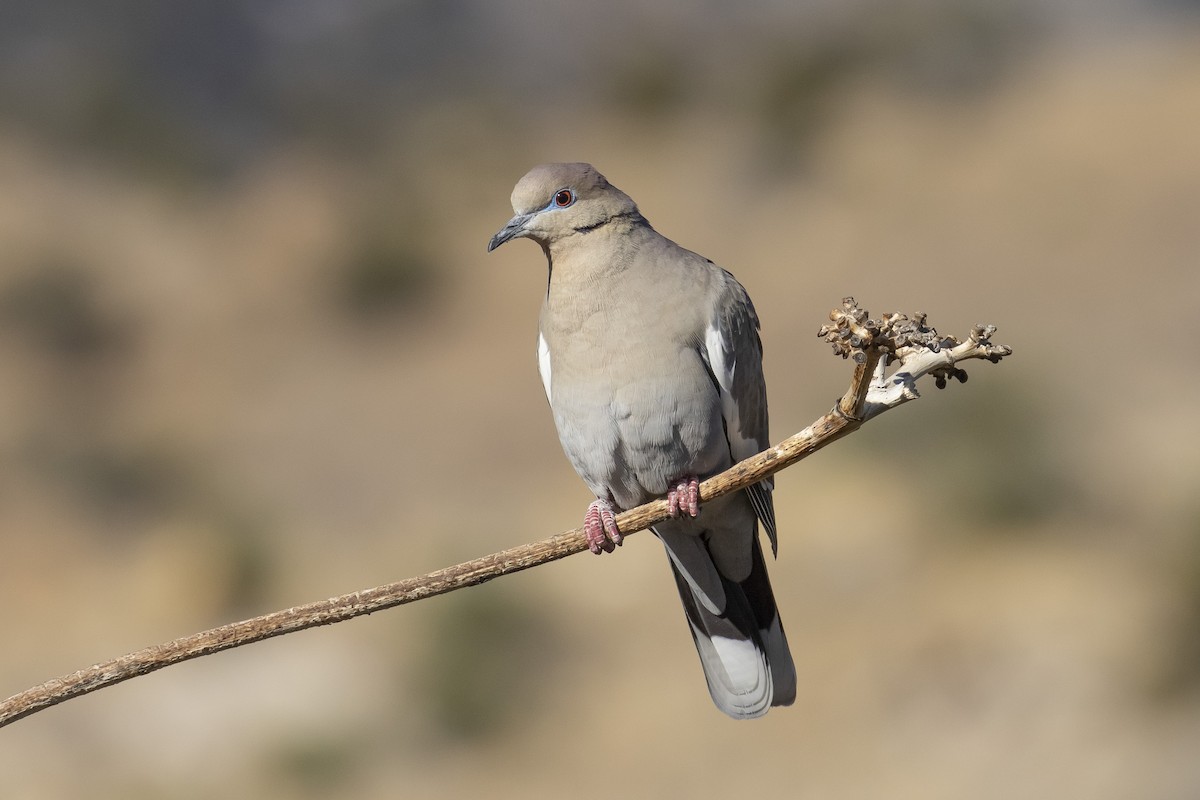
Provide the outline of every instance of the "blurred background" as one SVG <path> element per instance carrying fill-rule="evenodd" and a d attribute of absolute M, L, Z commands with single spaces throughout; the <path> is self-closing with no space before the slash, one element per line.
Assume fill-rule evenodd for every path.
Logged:
<path fill-rule="evenodd" d="M 814 334 L 846 294 L 874 313 L 925 311 L 944 334 L 994 322 L 1016 355 L 999 365 L 967 366 L 972 380 L 904 407 L 776 478 L 781 547 L 772 575 L 800 674 L 798 702 L 754 723 L 734 723 L 712 708 L 660 545 L 644 533 L 604 560 L 581 556 L 442 598 L 176 666 L 40 713 L 0 731 L 4 796 L 16 798 L 612 797 L 1179 798 L 1200 796 L 1200 373 L 1187 325 L 1200 299 L 1200 5 L 1190 1 L 958 0 L 556 4 L 517 1 L 60 3 L 0 7 L 0 696 L 141 647 L 240 618 L 410 576 L 577 526 L 590 497 L 561 454 L 534 364 L 535 323 L 546 278 L 542 253 L 523 241 L 486 255 L 486 241 L 509 218 L 511 185 L 535 162 L 587 159 L 636 199 L 656 228 L 732 270 L 748 288 L 762 317 L 775 440 L 807 426 L 843 392 L 851 372 Z"/>

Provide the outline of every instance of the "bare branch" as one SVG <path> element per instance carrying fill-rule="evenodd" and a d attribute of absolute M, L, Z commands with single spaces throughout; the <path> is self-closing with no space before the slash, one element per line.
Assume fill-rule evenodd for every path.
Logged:
<path fill-rule="evenodd" d="M 849 297 L 830 316 L 832 324 L 823 326 L 818 334 L 832 344 L 835 352 L 856 362 L 850 387 L 835 408 L 798 433 L 700 484 L 701 502 L 745 488 L 793 464 L 860 427 L 866 421 L 888 409 L 917 398 L 916 380 L 931 374 L 941 389 L 949 379 L 967 380 L 959 363 L 969 359 L 985 359 L 994 363 L 1012 352 L 1010 348 L 989 342 L 995 327 L 977 325 L 963 343 L 952 337 L 939 337 L 923 315 L 888 314 L 876 322 Z M 305 629 L 328 625 L 470 586 L 559 559 L 589 549 L 581 527 L 534 543 L 522 545 L 406 580 L 279 611 L 152 646 L 46 682 L 0 702 L 0 727 L 59 703 L 177 663 Z M 667 501 L 657 500 L 617 515 L 617 526 L 626 536 L 668 519 Z M 889 375 L 886 367 L 898 363 L 898 367 Z"/>

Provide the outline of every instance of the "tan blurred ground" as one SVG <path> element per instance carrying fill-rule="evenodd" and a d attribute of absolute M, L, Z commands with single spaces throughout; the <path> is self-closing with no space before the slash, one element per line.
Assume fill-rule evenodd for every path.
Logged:
<path fill-rule="evenodd" d="M 588 159 L 631 194 L 659 230 L 732 269 L 749 289 L 762 316 L 776 439 L 809 423 L 842 391 L 848 372 L 813 336 L 828 309 L 849 293 L 874 312 L 924 310 L 945 333 L 992 321 L 1017 353 L 1008 362 L 970 368 L 971 381 L 901 410 L 777 479 L 782 548 L 772 573 L 801 678 L 797 704 L 752 724 L 733 724 L 710 706 L 659 546 L 644 534 L 604 561 L 580 557 L 449 597 L 172 668 L 39 714 L 0 732 L 0 793 L 9 798 L 521 797 L 1176 798 L 1200 795 L 1200 647 L 1198 364 L 1188 330 L 1200 297 L 1200 36 L 1183 28 L 1106 47 L 1066 46 L 1024 63 L 1002 87 L 977 99 L 930 99 L 866 78 L 850 87 L 797 178 L 772 179 L 755 166 L 746 120 L 698 111 L 651 124 L 582 116 L 521 142 L 473 146 L 473 111 L 451 105 L 428 109 L 428 139 L 396 145 L 421 154 L 403 186 L 388 180 L 390 163 L 335 162 L 302 149 L 278 154 L 211 195 L 179 194 L 11 133 L 0 138 L 0 290 L 59 267 L 84 298 L 82 350 L 9 308 L 0 341 L 0 622 L 2 695 L 122 652 L 240 617 L 385 582 L 575 526 L 589 497 L 560 454 L 534 366 L 533 338 L 545 267 L 534 245 L 520 243 L 486 256 L 486 240 L 507 218 L 509 187 L 534 160 Z M 439 252 L 437 284 L 415 307 L 363 323 L 331 304 L 330 265 L 356 246 L 365 196 L 395 201 L 395 231 Z"/>

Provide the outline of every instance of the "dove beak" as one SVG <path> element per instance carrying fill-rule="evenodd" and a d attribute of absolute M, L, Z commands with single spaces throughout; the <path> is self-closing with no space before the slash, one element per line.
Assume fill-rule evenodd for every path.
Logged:
<path fill-rule="evenodd" d="M 525 214 L 519 214 L 515 216 L 498 232 L 492 238 L 488 244 L 488 253 L 510 240 L 528 235 L 528 225 L 537 212 L 532 212 Z"/>

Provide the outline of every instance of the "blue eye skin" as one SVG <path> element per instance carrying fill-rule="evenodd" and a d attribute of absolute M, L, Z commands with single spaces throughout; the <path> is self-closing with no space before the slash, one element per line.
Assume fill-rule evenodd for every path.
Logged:
<path fill-rule="evenodd" d="M 574 194 L 571 190 L 565 188 L 558 191 L 554 196 L 550 204 L 551 207 L 558 208 L 564 208 L 573 204 L 576 198 Z"/>

